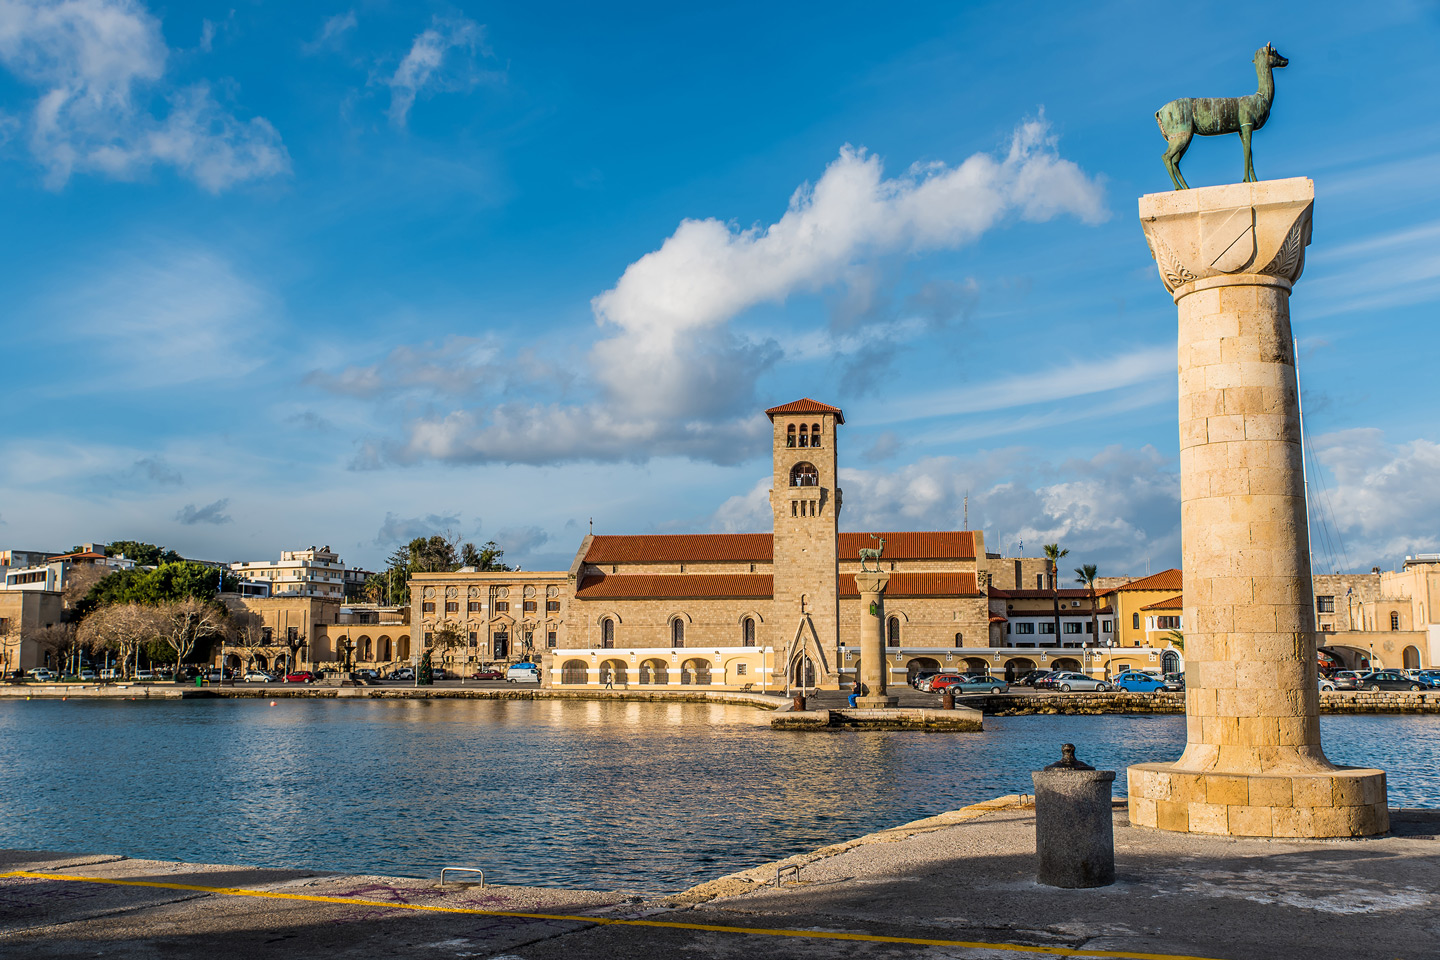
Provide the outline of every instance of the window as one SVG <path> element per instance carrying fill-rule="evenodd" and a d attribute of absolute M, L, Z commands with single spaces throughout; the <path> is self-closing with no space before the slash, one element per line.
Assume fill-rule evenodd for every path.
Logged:
<path fill-rule="evenodd" d="M 1056 631 L 1054 621 L 1046 621 L 1039 624 L 1041 634 L 1054 635 Z"/>
<path fill-rule="evenodd" d="M 477 631 L 470 631 L 468 635 L 468 644 L 471 648 L 477 646 L 478 640 Z"/>
<path fill-rule="evenodd" d="M 1045 589 L 1044 576 L 1043 574 L 1036 574 L 1036 589 L 1041 590 Z"/>
<path fill-rule="evenodd" d="M 537 611 L 537 602 L 532 600 L 523 601 L 523 612 L 528 613 L 532 613 Z"/>
<path fill-rule="evenodd" d="M 298 627 L 287 627 L 287 640 L 294 641 L 299 639 Z"/>
<path fill-rule="evenodd" d="M 1156 628 L 1162 630 L 1180 629 L 1181 624 L 1181 617 L 1177 616 L 1156 616 Z"/>
<path fill-rule="evenodd" d="M 742 627 L 742 646 L 751 647 L 755 646 L 756 632 L 754 619 L 748 617 L 743 620 Z"/>
<path fill-rule="evenodd" d="M 547 612 L 558 612 L 560 609 L 560 600 L 547 600 L 546 606 Z"/>
<path fill-rule="evenodd" d="M 900 631 L 901 633 L 900 621 L 898 617 L 890 617 L 887 622 L 887 646 L 896 647 L 900 646 Z"/>
<path fill-rule="evenodd" d="M 796 426 L 792 423 L 787 427 L 786 442 L 786 446 L 792 448 L 796 446 Z"/>
<path fill-rule="evenodd" d="M 1137 612 L 1132 614 L 1132 629 L 1140 629 L 1140 614 Z"/>
<path fill-rule="evenodd" d="M 1113 632 L 1113 620 L 1106 619 L 1101 621 L 1101 626 L 1102 632 L 1108 634 Z"/>
<path fill-rule="evenodd" d="M 1335 609 L 1333 596 L 1316 596 L 1317 611 L 1320 613 L 1333 613 Z"/>
<path fill-rule="evenodd" d="M 671 644 L 673 648 L 679 648 L 684 647 L 685 627 L 685 621 L 679 617 L 675 617 L 671 623 Z"/>
<path fill-rule="evenodd" d="M 798 517 L 798 501 L 791 501 L 792 517 Z"/>
<path fill-rule="evenodd" d="M 743 676 L 747 674 L 747 664 L 741 663 L 736 665 L 736 676 Z"/>
<path fill-rule="evenodd" d="M 1024 622 L 1018 622 L 1013 625 L 1015 634 L 1026 635 L 1032 635 L 1036 632 L 1034 623 Z"/>
<path fill-rule="evenodd" d="M 815 447 L 817 448 L 821 446 L 820 424 L 816 423 L 811 425 L 811 447 Z"/>
<path fill-rule="evenodd" d="M 1390 629 L 1393 631 L 1399 631 L 1399 619 L 1398 612 L 1392 611 L 1390 615 Z"/>
<path fill-rule="evenodd" d="M 547 631 L 547 647 L 554 648 L 557 646 L 557 632 L 552 630 L 553 631 Z"/>
<path fill-rule="evenodd" d="M 613 648 L 615 639 L 615 620 L 607 618 L 601 622 L 602 648 Z"/>
<path fill-rule="evenodd" d="M 272 636 L 273 632 L 271 627 L 262 627 L 262 644 L 269 645 L 272 641 Z"/>
<path fill-rule="evenodd" d="M 802 461 L 794 465 L 790 474 L 790 486 L 795 487 L 818 486 L 819 479 L 817 470 L 812 463 Z"/>
<path fill-rule="evenodd" d="M 1063 624 L 1063 632 L 1066 634 L 1078 634 L 1082 632 L 1081 625 L 1080 623 L 1071 622 Z"/>
<path fill-rule="evenodd" d="M 802 423 L 799 428 L 799 446 L 803 448 L 809 446 L 809 441 L 808 426 Z"/>
<path fill-rule="evenodd" d="M 955 635 L 955 647 L 959 648 L 963 646 L 963 633 L 958 631 Z"/>
<path fill-rule="evenodd" d="M 427 613 L 433 613 L 435 610 L 435 605 L 433 601 L 426 601 L 422 603 L 422 612 Z"/>
<path fill-rule="evenodd" d="M 423 635 L 423 640 L 424 644 L 427 648 L 432 646 L 433 638 L 433 634 L 429 632 L 425 632 Z"/>
<path fill-rule="evenodd" d="M 509 606 L 508 601 L 497 601 L 494 605 L 495 612 L 500 613 L 508 612 Z"/>
<path fill-rule="evenodd" d="M 468 613 L 478 613 L 481 609 L 481 604 L 477 601 L 470 601 L 468 604 Z"/>
<path fill-rule="evenodd" d="M 459 603 L 454 601 L 446 601 L 446 613 L 455 613 L 459 611 Z"/>
<path fill-rule="evenodd" d="M 1334 625 L 1330 623 L 1323 623 L 1320 628 L 1322 632 L 1334 632 Z"/>

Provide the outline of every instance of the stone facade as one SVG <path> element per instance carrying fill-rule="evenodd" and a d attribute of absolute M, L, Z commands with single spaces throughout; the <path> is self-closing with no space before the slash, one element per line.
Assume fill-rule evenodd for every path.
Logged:
<path fill-rule="evenodd" d="M 62 594 L 57 591 L 21 590 L 10 591 L 0 590 L 0 676 L 18 670 L 26 670 L 47 665 L 47 651 L 35 639 L 36 632 L 46 627 L 62 622 L 63 612 Z"/>

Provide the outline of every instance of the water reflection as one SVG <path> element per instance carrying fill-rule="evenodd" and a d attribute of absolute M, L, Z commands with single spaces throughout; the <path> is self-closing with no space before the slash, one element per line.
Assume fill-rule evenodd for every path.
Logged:
<path fill-rule="evenodd" d="M 284 701 L 160 703 L 0 702 L 0 793 L 9 799 L 0 846 L 117 853 L 146 857 L 433 875 L 445 864 L 477 864 L 500 881 L 670 890 L 760 862 L 1003 794 L 1030 791 L 1029 772 L 1057 758 L 1060 742 L 1077 742 L 1083 760 L 1111 770 L 1142 760 L 1174 758 L 1184 744 L 1182 717 L 990 717 L 984 734 L 892 732 L 772 733 L 756 710 L 725 705 L 526 701 Z M 1377 764 L 1389 770 L 1392 805 L 1440 806 L 1440 717 L 1324 717 L 1327 753 L 1340 764 Z"/>

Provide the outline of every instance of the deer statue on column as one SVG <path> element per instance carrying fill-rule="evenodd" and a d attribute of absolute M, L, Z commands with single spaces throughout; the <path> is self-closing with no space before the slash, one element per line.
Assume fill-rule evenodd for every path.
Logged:
<path fill-rule="evenodd" d="M 1237 98 L 1181 98 L 1169 102 L 1155 114 L 1156 120 L 1169 145 L 1162 158 L 1176 190 L 1189 188 L 1181 173 L 1178 165 L 1194 135 L 1212 136 L 1239 132 L 1244 154 L 1244 182 L 1256 182 L 1251 153 L 1251 135 L 1266 124 L 1274 96 L 1273 68 L 1287 67 L 1288 61 L 1269 42 L 1253 56 L 1258 79 L 1258 89 L 1255 94 Z"/>

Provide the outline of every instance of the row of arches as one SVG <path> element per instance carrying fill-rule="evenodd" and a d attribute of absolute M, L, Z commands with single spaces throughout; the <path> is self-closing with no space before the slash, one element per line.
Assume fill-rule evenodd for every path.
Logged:
<path fill-rule="evenodd" d="M 633 672 L 634 681 L 642 685 L 669 684 L 671 677 L 671 665 L 659 658 L 647 658 L 639 663 Z M 698 658 L 689 658 L 679 664 L 678 668 L 680 684 L 685 685 L 709 685 L 712 681 L 712 666 L 709 660 Z M 632 681 L 632 670 L 625 661 L 618 659 L 606 659 L 599 664 L 599 680 L 602 685 L 623 685 Z M 581 685 L 589 682 L 589 664 L 579 659 L 572 659 L 564 662 L 561 668 L 561 683 L 565 685 Z"/>
<path fill-rule="evenodd" d="M 786 446 L 791 448 L 798 447 L 823 447 L 821 425 L 818 423 L 797 425 L 792 423 L 787 426 L 786 437 Z"/>
<path fill-rule="evenodd" d="M 600 622 L 601 649 L 615 649 L 617 642 L 618 618 L 606 615 Z M 669 629 L 670 647 L 675 648 L 684 648 L 686 644 L 687 621 L 684 616 L 676 615 L 669 620 Z M 740 622 L 739 641 L 741 646 L 752 647 L 756 645 L 757 629 L 757 619 L 753 616 L 744 616 Z"/>

